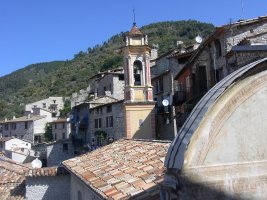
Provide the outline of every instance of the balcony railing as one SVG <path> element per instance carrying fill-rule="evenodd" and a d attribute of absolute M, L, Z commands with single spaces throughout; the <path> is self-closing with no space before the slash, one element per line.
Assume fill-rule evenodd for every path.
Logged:
<path fill-rule="evenodd" d="M 157 107 L 156 110 L 157 110 L 157 114 L 165 114 L 170 113 L 170 106 L 160 106 L 162 107 Z"/>

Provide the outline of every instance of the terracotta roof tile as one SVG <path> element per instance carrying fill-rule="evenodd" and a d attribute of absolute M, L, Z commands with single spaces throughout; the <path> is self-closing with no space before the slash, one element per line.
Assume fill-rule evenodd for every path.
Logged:
<path fill-rule="evenodd" d="M 24 199 L 25 192 L 26 190 L 25 180 L 25 176 L 24 174 L 30 169 L 24 165 L 18 164 L 4 157 L 1 157 L 0 162 L 0 199 L 13 199 L 15 200 Z"/>
<path fill-rule="evenodd" d="M 168 149 L 170 142 L 136 140 L 129 140 L 123 139 L 88 153 L 63 162 L 63 166 L 76 175 L 81 178 L 82 181 L 94 190 L 98 192 L 101 197 L 108 199 L 129 199 L 136 195 L 141 199 L 147 196 L 153 199 L 151 195 L 159 196 L 159 188 L 160 184 L 163 180 L 164 169 L 163 165 L 163 161 Z"/>
<path fill-rule="evenodd" d="M 144 35 L 140 30 L 135 23 L 134 23 L 132 28 L 129 33 L 129 35 Z"/>

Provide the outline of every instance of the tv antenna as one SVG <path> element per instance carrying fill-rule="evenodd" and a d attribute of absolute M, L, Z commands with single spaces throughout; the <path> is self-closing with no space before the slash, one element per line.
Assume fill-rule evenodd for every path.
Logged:
<path fill-rule="evenodd" d="M 241 19 L 244 19 L 244 7 L 243 0 L 241 0 L 241 13 L 242 11 Z"/>
<path fill-rule="evenodd" d="M 135 25 L 136 23 L 135 10 L 135 7 L 133 7 L 133 19 Z"/>

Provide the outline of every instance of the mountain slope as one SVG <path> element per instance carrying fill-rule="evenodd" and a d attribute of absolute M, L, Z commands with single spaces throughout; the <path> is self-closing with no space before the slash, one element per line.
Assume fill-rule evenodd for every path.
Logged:
<path fill-rule="evenodd" d="M 87 87 L 89 77 L 100 71 L 106 70 L 110 68 L 114 68 L 122 65 L 122 56 L 117 54 L 116 51 L 119 47 L 123 46 L 123 39 L 127 32 L 121 32 L 121 33 L 113 36 L 105 42 L 92 48 L 88 48 L 87 52 L 82 51 L 74 55 L 74 59 L 67 61 L 59 61 L 44 63 L 33 64 L 0 78 L 0 120 L 6 117 L 10 118 L 14 115 L 18 116 L 21 115 L 25 104 L 39 100 L 51 96 L 69 96 L 73 93 Z M 214 28 L 212 24 L 203 23 L 192 20 L 186 21 L 172 21 L 155 23 L 142 27 L 141 30 L 148 35 L 149 45 L 155 44 L 159 44 L 159 54 L 161 54 L 176 47 L 176 42 L 179 40 L 183 41 L 186 45 L 193 43 L 195 36 L 199 34 L 204 37 L 211 33 Z"/>

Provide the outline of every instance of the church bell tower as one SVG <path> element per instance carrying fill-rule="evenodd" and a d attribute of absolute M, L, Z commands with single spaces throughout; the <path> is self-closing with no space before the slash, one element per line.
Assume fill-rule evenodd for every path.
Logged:
<path fill-rule="evenodd" d="M 154 111 L 155 103 L 153 100 L 153 94 L 151 82 L 150 67 L 150 49 L 148 45 L 147 36 L 141 32 L 135 22 L 132 28 L 125 38 L 125 44 L 122 50 L 124 57 L 124 62 L 125 84 L 124 95 L 125 99 L 124 101 L 124 105 L 126 128 L 126 134 L 127 138 L 142 139 L 155 139 L 155 116 Z"/>

